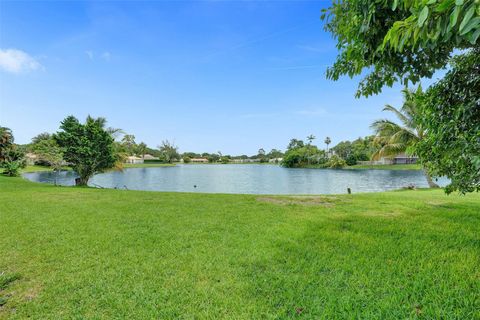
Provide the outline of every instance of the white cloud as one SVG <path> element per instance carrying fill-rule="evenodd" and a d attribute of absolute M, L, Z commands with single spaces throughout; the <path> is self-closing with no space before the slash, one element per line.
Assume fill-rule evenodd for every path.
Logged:
<path fill-rule="evenodd" d="M 110 61 L 111 57 L 111 56 L 110 52 L 106 51 L 108 52 L 104 52 L 102 55 L 102 58 L 106 61 Z"/>
<path fill-rule="evenodd" d="M 93 51 L 88 50 L 86 51 L 85 52 L 87 56 L 88 56 L 90 60 L 93 60 L 94 59 L 94 55 Z"/>
<path fill-rule="evenodd" d="M 44 69 L 42 65 L 34 58 L 25 52 L 20 50 L 14 49 L 0 49 L 0 69 L 12 73 L 20 73 L 32 71 L 40 70 Z"/>

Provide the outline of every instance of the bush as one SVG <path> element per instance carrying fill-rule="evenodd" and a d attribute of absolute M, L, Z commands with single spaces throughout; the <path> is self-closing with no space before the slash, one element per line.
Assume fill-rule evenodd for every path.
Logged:
<path fill-rule="evenodd" d="M 346 159 L 346 163 L 348 166 L 352 166 L 357 164 L 357 157 L 354 155 L 349 155 Z"/>
<path fill-rule="evenodd" d="M 183 162 L 186 163 L 190 163 L 191 162 L 191 158 L 187 156 L 183 157 Z"/>
<path fill-rule="evenodd" d="M 20 169 L 25 166 L 22 165 L 22 161 L 6 161 L 8 162 L 4 162 L 2 166 L 4 170 L 3 169 L 3 174 L 7 176 L 14 177 L 19 176 L 20 174 Z"/>
<path fill-rule="evenodd" d="M 329 159 L 328 164 L 327 162 L 329 168 L 339 169 L 344 167 L 347 165 L 346 161 L 339 157 L 335 155 L 334 155 Z"/>

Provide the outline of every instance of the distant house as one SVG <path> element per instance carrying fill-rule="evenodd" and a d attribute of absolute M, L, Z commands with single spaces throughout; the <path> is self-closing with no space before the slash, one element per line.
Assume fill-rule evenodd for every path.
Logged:
<path fill-rule="evenodd" d="M 401 154 L 397 154 L 393 159 L 393 164 L 413 164 L 417 163 L 418 159 L 418 157 L 414 156 L 409 156 L 404 153 L 399 153 Z"/>
<path fill-rule="evenodd" d="M 191 161 L 193 163 L 207 163 L 209 162 L 208 159 L 204 158 L 192 158 Z"/>
<path fill-rule="evenodd" d="M 413 164 L 417 163 L 418 159 L 418 157 L 414 156 L 409 156 L 404 153 L 400 153 L 393 157 L 383 157 L 378 160 L 372 161 L 358 161 L 358 164 L 365 165 L 382 165 L 409 164 Z"/>
<path fill-rule="evenodd" d="M 281 163 L 283 160 L 283 158 L 272 158 L 274 159 L 269 159 L 269 163 Z"/>
<path fill-rule="evenodd" d="M 158 157 L 154 157 L 154 156 L 149 154 L 145 154 L 143 157 L 144 160 L 159 160 L 159 158 Z"/>
<path fill-rule="evenodd" d="M 130 156 L 125 159 L 125 163 L 130 164 L 140 164 L 144 163 L 144 159 L 141 158 L 136 156 Z"/>
<path fill-rule="evenodd" d="M 237 163 L 253 163 L 260 162 L 260 159 L 255 158 L 253 159 L 234 159 L 230 162 Z"/>

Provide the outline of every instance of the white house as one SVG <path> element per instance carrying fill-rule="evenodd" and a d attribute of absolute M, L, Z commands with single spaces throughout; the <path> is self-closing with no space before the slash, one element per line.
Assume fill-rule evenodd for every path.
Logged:
<path fill-rule="evenodd" d="M 132 164 L 140 164 L 144 163 L 144 159 L 141 158 L 136 156 L 130 156 L 126 158 L 125 163 Z"/>

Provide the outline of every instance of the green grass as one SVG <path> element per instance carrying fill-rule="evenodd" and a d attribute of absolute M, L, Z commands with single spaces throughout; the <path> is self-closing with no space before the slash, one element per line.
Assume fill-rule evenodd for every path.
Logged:
<path fill-rule="evenodd" d="M 20 178 L 0 177 L 0 273 L 17 276 L 0 293 L 7 301 L 0 309 L 0 318 L 65 319 L 69 318 L 186 319 L 265 319 L 282 318 L 325 319 L 479 319 L 480 313 L 480 194 L 446 196 L 441 190 L 425 190 L 334 196 L 303 197 L 170 193 L 58 187 L 28 182 Z"/>
<path fill-rule="evenodd" d="M 419 164 L 397 164 L 395 165 L 357 165 L 346 167 L 346 169 L 368 169 L 387 170 L 422 170 L 422 166 Z"/>

